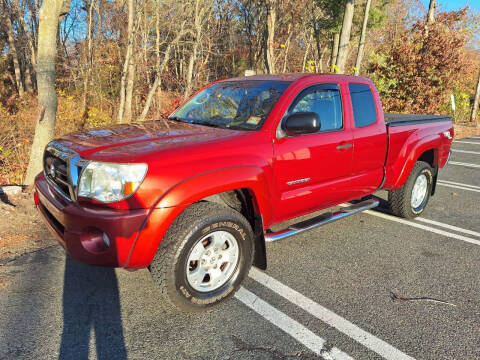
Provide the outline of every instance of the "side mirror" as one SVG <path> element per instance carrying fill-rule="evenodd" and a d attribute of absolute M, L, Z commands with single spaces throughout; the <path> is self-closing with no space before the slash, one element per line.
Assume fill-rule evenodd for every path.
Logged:
<path fill-rule="evenodd" d="M 321 127 L 320 124 L 320 119 L 318 114 L 313 112 L 300 112 L 289 115 L 286 119 L 285 124 L 285 131 L 288 136 L 315 133 L 319 131 Z"/>

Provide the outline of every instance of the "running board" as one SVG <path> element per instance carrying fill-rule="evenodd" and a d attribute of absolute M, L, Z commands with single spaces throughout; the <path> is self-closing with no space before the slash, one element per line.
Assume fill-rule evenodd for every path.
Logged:
<path fill-rule="evenodd" d="M 331 212 L 325 213 L 310 219 L 291 225 L 286 229 L 276 232 L 267 232 L 265 235 L 265 241 L 272 242 L 296 235 L 302 232 L 313 229 L 318 227 L 335 221 L 366 210 L 377 207 L 379 205 L 379 201 L 374 199 L 369 199 L 343 208 L 337 212 L 333 213 Z"/>

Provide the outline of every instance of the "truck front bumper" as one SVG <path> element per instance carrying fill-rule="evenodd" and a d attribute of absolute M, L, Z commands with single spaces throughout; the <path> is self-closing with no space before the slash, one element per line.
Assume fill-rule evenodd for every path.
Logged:
<path fill-rule="evenodd" d="M 96 265 L 118 267 L 116 266 L 126 267 L 140 230 L 147 217 L 148 209 L 123 210 L 80 205 L 75 202 L 69 201 L 60 195 L 56 189 L 49 185 L 43 173 L 37 176 L 35 180 L 35 203 L 49 229 L 72 258 L 85 263 Z M 141 267 L 142 263 L 136 266 Z"/>

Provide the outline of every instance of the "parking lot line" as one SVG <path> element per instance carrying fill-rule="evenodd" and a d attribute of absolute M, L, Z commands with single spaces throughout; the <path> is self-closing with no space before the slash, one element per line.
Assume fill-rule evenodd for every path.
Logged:
<path fill-rule="evenodd" d="M 464 150 L 452 149 L 453 152 L 463 153 L 474 154 L 480 154 L 480 152 L 470 151 Z"/>
<path fill-rule="evenodd" d="M 379 217 L 389 220 L 397 222 L 428 231 L 435 233 L 451 238 L 464 241 L 470 243 L 477 245 L 480 245 L 480 240 L 473 239 L 465 236 L 452 233 L 439 229 L 428 226 L 411 221 L 400 218 L 377 211 L 368 210 L 363 212 L 365 213 Z"/>
<path fill-rule="evenodd" d="M 442 181 L 438 181 L 437 184 L 442 186 L 454 188 L 465 190 L 467 190 L 475 192 L 480 192 L 480 189 L 471 188 L 467 187 L 454 185 L 441 182 Z"/>
<path fill-rule="evenodd" d="M 434 225 L 450 229 L 459 232 L 475 236 L 480 237 L 480 232 L 476 232 L 471 230 L 465 229 L 451 225 L 428 219 L 420 217 L 417 217 L 416 220 Z"/>
<path fill-rule="evenodd" d="M 327 350 L 325 346 L 326 341 L 322 338 L 318 336 L 301 324 L 288 316 L 243 287 L 241 287 L 235 295 L 236 298 L 270 322 L 294 338 L 316 354 L 326 359 L 354 360 L 352 357 L 335 347 Z"/>
<path fill-rule="evenodd" d="M 480 186 L 473 185 L 462 183 L 455 182 L 441 179 L 440 179 L 437 181 L 444 183 L 446 183 L 461 186 L 470 188 L 479 189 L 480 189 Z"/>
<path fill-rule="evenodd" d="M 476 142 L 462 141 L 454 141 L 454 143 L 458 143 L 469 144 L 473 144 L 480 145 L 480 142 Z"/>
<path fill-rule="evenodd" d="M 480 168 L 480 165 L 476 164 L 466 163 L 461 162 L 449 161 L 448 164 L 456 165 L 461 166 L 469 167 Z"/>
<path fill-rule="evenodd" d="M 389 360 L 406 359 L 413 359 L 413 358 L 384 341 L 378 338 L 333 312 L 329 310 L 305 296 L 276 280 L 265 273 L 260 271 L 253 267 L 250 271 L 249 276 L 253 279 L 315 317 L 338 330 L 356 341 L 372 351 Z"/>

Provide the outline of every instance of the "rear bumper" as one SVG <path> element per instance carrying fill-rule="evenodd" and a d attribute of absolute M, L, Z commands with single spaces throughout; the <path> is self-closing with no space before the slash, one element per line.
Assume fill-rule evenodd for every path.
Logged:
<path fill-rule="evenodd" d="M 115 267 L 119 266 L 126 267 L 140 230 L 147 217 L 148 209 L 123 210 L 81 206 L 75 202 L 68 201 L 49 185 L 44 175 L 40 173 L 35 180 L 35 203 L 49 229 L 72 258 L 88 264 Z M 149 264 L 138 264 L 138 267 L 147 266 Z"/>

